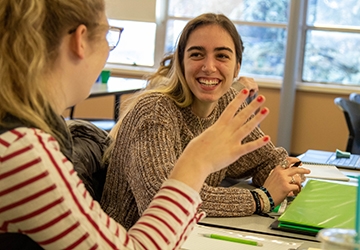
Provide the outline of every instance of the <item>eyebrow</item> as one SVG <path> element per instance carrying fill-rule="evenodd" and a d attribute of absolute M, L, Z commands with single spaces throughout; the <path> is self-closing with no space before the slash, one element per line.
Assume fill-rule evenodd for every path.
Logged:
<path fill-rule="evenodd" d="M 190 47 L 188 50 L 187 48 L 187 52 L 189 52 L 193 50 L 196 50 L 205 51 L 204 47 L 198 46 L 194 46 Z M 215 51 L 221 51 L 225 50 L 231 52 L 229 53 L 233 53 L 233 50 L 228 47 L 222 46 L 224 47 L 217 47 L 216 46 Z"/>

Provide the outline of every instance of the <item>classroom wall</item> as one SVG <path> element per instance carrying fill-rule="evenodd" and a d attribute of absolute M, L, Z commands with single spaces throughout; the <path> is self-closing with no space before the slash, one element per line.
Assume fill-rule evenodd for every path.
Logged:
<path fill-rule="evenodd" d="M 292 141 L 290 153 L 295 156 L 302 153 L 309 149 L 319 149 L 333 151 L 337 149 L 345 150 L 347 141 L 348 132 L 344 116 L 343 114 L 333 102 L 334 98 L 339 96 L 348 97 L 348 95 L 332 93 L 321 93 L 298 90 L 296 92 L 295 109 L 293 124 Z M 260 124 L 261 129 L 267 134 L 271 136 L 273 142 L 276 146 L 276 141 L 278 132 L 280 95 L 280 88 L 268 87 L 264 84 L 261 84 L 259 93 L 264 95 L 267 99 L 266 106 L 270 109 L 270 113 L 266 119 Z M 75 117 L 90 118 L 94 117 L 99 118 L 113 118 L 113 113 L 114 99 L 111 95 L 107 97 L 100 97 L 88 99 L 77 105 L 75 111 Z M 123 101 L 130 95 L 123 95 L 121 100 Z M 65 117 L 68 114 L 64 113 Z"/>
<path fill-rule="evenodd" d="M 348 97 L 348 95 L 321 93 L 312 92 L 297 90 L 294 111 L 292 138 L 290 154 L 297 155 L 303 153 L 308 149 L 319 149 L 333 151 L 337 149 L 345 150 L 347 141 L 348 131 L 344 115 L 334 103 L 334 98 L 339 97 Z M 270 114 L 261 125 L 262 130 L 270 135 L 275 145 L 278 131 L 279 115 L 278 109 L 280 104 L 280 90 L 271 88 L 261 87 L 259 92 L 267 98 L 266 104 L 270 109 Z"/>

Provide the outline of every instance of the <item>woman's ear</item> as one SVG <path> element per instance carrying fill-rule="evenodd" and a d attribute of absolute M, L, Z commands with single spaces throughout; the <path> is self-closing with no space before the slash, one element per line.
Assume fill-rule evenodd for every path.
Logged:
<path fill-rule="evenodd" d="M 241 67 L 240 63 L 237 63 L 234 74 L 234 78 L 237 78 L 238 75 Z"/>
<path fill-rule="evenodd" d="M 78 26 L 74 33 L 70 34 L 72 35 L 70 43 L 70 48 L 73 53 L 80 59 L 83 59 L 85 56 L 85 52 L 87 37 L 87 27 L 84 25 L 82 24 Z"/>

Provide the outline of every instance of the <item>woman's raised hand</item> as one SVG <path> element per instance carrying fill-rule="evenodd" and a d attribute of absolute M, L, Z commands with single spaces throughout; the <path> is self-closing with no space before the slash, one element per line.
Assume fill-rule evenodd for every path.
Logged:
<path fill-rule="evenodd" d="M 206 177 L 211 173 L 219 170 L 229 165 L 235 161 L 240 157 L 264 145 L 270 141 L 269 136 L 265 136 L 254 141 L 243 144 L 241 142 L 267 115 L 270 111 L 266 108 L 262 108 L 251 120 L 247 121 L 254 113 L 265 101 L 265 97 L 260 95 L 244 109 L 237 113 L 240 106 L 246 99 L 249 94 L 249 89 L 242 89 L 239 93 L 227 107 L 217 121 L 210 127 L 189 143 L 175 165 L 172 173 L 169 178 L 177 179 L 187 184 L 196 190 L 200 189 Z"/>

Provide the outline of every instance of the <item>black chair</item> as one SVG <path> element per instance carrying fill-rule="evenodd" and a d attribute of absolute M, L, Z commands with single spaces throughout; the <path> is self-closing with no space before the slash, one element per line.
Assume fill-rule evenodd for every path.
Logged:
<path fill-rule="evenodd" d="M 118 112 L 115 111 L 115 114 L 113 119 L 104 119 L 90 118 L 92 119 L 84 118 L 75 118 L 74 116 L 75 110 L 75 106 L 74 106 L 70 108 L 69 119 L 72 120 L 83 120 L 91 122 L 93 124 L 99 128 L 107 132 L 109 132 L 115 125 L 118 118 Z M 118 108 L 118 104 L 117 106 L 115 102 L 114 109 Z"/>
<path fill-rule="evenodd" d="M 360 103 L 355 102 L 347 99 L 345 98 L 338 97 L 334 99 L 334 103 L 343 111 L 348 128 L 349 132 L 348 140 L 346 148 L 346 151 L 355 154 L 360 154 Z"/>
<path fill-rule="evenodd" d="M 355 102 L 360 103 L 360 93 L 351 93 L 349 97 L 350 100 Z"/>
<path fill-rule="evenodd" d="M 83 182 L 86 188 L 94 200 L 100 201 L 105 181 L 108 164 L 102 160 L 104 154 L 111 142 L 111 139 L 106 131 L 102 130 L 91 122 L 83 120 L 66 120 L 73 142 L 73 150 L 72 161 L 75 169 L 79 177 Z"/>

